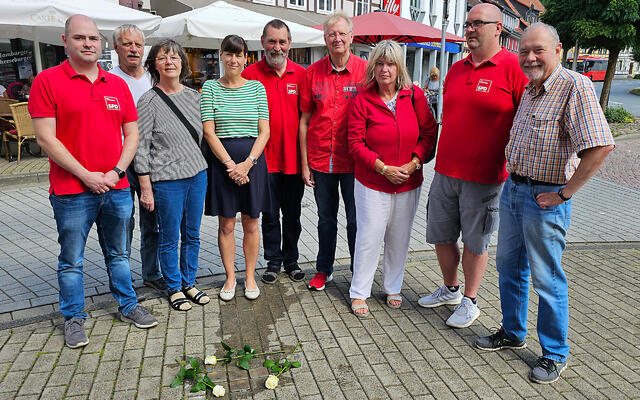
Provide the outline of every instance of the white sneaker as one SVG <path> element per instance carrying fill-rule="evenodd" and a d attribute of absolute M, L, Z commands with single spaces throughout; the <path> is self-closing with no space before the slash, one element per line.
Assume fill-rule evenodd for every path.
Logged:
<path fill-rule="evenodd" d="M 455 305 L 460 304 L 463 297 L 462 292 L 459 288 L 456 292 L 451 292 L 445 284 L 432 294 L 419 299 L 418 303 L 421 307 L 430 308 L 448 304 L 451 305 Z"/>
<path fill-rule="evenodd" d="M 471 299 L 467 297 L 464 297 L 460 304 L 446 322 L 446 325 L 456 328 L 465 328 L 469 326 L 477 319 L 480 314 L 480 311 L 477 305 L 473 303 Z"/>

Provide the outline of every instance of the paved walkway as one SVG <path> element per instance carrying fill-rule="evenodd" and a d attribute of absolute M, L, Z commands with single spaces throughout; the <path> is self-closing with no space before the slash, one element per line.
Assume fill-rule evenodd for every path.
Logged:
<path fill-rule="evenodd" d="M 372 318 L 360 319 L 350 313 L 347 302 L 350 273 L 344 267 L 324 292 L 310 292 L 301 284 L 282 277 L 277 284 L 263 288 L 263 293 L 254 303 L 245 299 L 238 288 L 238 297 L 227 304 L 217 300 L 219 282 L 207 291 L 214 297 L 210 304 L 182 313 L 171 310 L 164 298 L 144 302 L 159 318 L 159 327 L 144 331 L 118 321 L 114 305 L 91 312 L 87 325 L 91 344 L 75 351 L 64 347 L 60 318 L 0 331 L 0 399 L 152 399 L 205 398 L 204 394 L 189 394 L 190 387 L 169 387 L 179 368 L 176 360 L 215 354 L 222 357 L 221 340 L 237 347 L 247 344 L 264 351 L 291 350 L 301 341 L 303 350 L 293 358 L 301 362 L 301 367 L 281 376 L 279 387 L 274 392 L 264 388 L 267 370 L 261 366 L 263 359 L 252 360 L 248 374 L 234 366 L 214 366 L 208 376 L 227 390 L 227 398 L 242 399 L 517 399 L 640 399 L 640 245 L 581 246 L 573 244 L 565 253 L 564 264 L 570 283 L 570 367 L 554 385 L 531 384 L 526 375 L 540 352 L 535 329 L 537 296 L 531 291 L 528 348 L 520 351 L 482 352 L 471 346 L 476 335 L 485 335 L 501 323 L 496 275 L 493 257 L 480 290 L 482 315 L 471 328 L 452 330 L 444 324 L 451 308 L 422 309 L 416 305 L 417 298 L 441 284 L 437 264 L 432 252 L 414 252 L 408 265 L 401 310 L 385 307 L 378 275 L 370 303 Z"/>
<path fill-rule="evenodd" d="M 55 224 L 45 185 L 0 191 L 0 282 L 0 323 L 51 313 L 57 310 L 58 290 L 56 271 L 59 248 Z M 599 179 L 594 178 L 575 196 L 573 220 L 567 239 L 571 243 L 640 241 L 640 192 Z M 85 253 L 85 292 L 89 303 L 103 301 L 103 295 L 109 293 L 108 280 L 94 226 L 90 234 Z M 217 218 L 204 217 L 201 232 L 201 244 L 199 278 L 224 273 L 217 245 Z M 311 190 L 307 190 L 303 202 L 302 226 L 303 230 L 300 241 L 300 263 L 314 262 L 317 252 L 317 214 Z M 413 227 L 410 251 L 432 250 L 432 246 L 425 242 L 427 189 L 433 173 L 432 167 L 425 170 L 425 184 L 418 213 Z M 131 268 L 135 287 L 142 287 L 139 252 L 139 235 L 136 229 L 132 246 Z M 337 257 L 343 259 L 349 256 L 346 240 L 346 230 L 342 222 L 346 220 L 341 207 Z M 240 223 L 236 232 L 237 243 L 236 270 L 244 270 L 241 242 Z M 259 267 L 267 266 L 260 255 Z"/>

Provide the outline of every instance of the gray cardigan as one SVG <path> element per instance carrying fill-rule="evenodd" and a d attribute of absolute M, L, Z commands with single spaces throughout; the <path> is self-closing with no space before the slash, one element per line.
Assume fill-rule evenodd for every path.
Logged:
<path fill-rule="evenodd" d="M 151 89 L 141 96 L 137 104 L 137 109 L 139 117 L 138 123 L 140 138 L 139 146 L 134 159 L 135 170 L 140 175 L 149 175 L 152 182 L 190 178 L 207 168 L 207 163 L 192 136 L 175 114 L 166 104 L 159 95 Z M 197 131 L 200 141 L 203 136 L 203 131 L 200 113 L 200 96 L 198 92 L 185 86 L 182 91 L 168 96 Z"/>

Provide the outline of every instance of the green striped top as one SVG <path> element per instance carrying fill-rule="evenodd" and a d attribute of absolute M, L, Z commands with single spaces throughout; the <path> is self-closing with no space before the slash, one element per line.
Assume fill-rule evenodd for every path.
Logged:
<path fill-rule="evenodd" d="M 201 101 L 201 117 L 203 122 L 213 120 L 215 124 L 215 133 L 219 138 L 258 137 L 258 119 L 269 120 L 269 113 L 265 88 L 259 81 L 248 80 L 243 86 L 236 88 L 228 88 L 219 83 L 218 80 L 209 80 L 202 86 Z"/>

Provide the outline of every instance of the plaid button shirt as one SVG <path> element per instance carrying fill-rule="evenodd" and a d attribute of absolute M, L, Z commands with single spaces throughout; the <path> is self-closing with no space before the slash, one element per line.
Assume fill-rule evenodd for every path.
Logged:
<path fill-rule="evenodd" d="M 506 171 L 541 181 L 558 184 L 566 184 L 573 174 L 579 163 L 579 156 L 583 150 L 600 146 L 614 145 L 614 141 L 609 127 L 598 101 L 592 84 L 586 77 L 566 69 L 559 65 L 552 73 L 539 90 L 531 83 L 527 85 L 514 119 L 510 134 L 510 139 L 505 151 L 507 162 Z"/>

